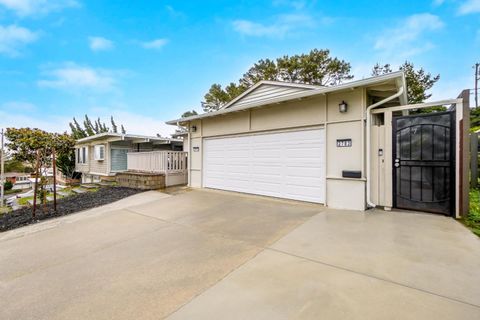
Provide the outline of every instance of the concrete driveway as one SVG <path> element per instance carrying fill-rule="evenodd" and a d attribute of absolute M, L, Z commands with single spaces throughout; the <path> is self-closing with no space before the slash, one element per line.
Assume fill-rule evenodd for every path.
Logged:
<path fill-rule="evenodd" d="M 329 210 L 317 205 L 221 192 L 195 190 L 171 196 L 156 192 L 143 193 L 104 207 L 0 234 L 0 309 L 1 319 L 207 319 L 480 319 L 480 240 L 451 218 L 422 214 L 372 212 L 368 214 Z"/>

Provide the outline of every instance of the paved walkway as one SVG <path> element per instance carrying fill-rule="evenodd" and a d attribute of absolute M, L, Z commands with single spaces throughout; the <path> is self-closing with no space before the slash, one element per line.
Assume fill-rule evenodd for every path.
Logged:
<path fill-rule="evenodd" d="M 195 319 L 480 319 L 480 240 L 452 219 L 434 215 L 385 212 L 364 213 L 328 210 L 320 206 L 223 192 L 196 190 L 171 196 L 156 192 L 143 193 L 100 208 L 0 234 L 0 319 Z"/>

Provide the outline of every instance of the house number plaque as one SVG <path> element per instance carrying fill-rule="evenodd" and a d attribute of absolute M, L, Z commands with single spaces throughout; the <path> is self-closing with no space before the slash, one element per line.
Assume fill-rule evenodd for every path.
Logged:
<path fill-rule="evenodd" d="M 352 147 L 352 139 L 337 139 L 336 142 L 336 146 L 339 147 Z"/>

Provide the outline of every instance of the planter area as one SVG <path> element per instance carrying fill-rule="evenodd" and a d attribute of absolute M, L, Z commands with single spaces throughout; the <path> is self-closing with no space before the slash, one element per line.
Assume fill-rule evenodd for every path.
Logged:
<path fill-rule="evenodd" d="M 0 232 L 2 232 L 48 219 L 62 216 L 111 203 L 129 196 L 142 192 L 142 190 L 122 187 L 102 187 L 97 190 L 69 196 L 58 200 L 57 203 L 57 212 L 54 211 L 52 202 L 47 203 L 45 208 L 41 205 L 37 205 L 36 215 L 35 219 L 32 219 L 32 207 L 26 207 L 4 214 L 0 216 Z"/>

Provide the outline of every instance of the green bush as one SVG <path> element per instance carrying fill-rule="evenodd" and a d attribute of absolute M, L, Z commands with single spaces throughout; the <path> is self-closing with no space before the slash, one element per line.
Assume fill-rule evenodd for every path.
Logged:
<path fill-rule="evenodd" d="M 13 185 L 11 181 L 6 181 L 4 184 L 4 190 L 7 191 L 12 189 L 13 187 Z"/>
<path fill-rule="evenodd" d="M 478 189 L 471 189 L 469 195 L 470 208 L 469 213 L 465 219 L 465 223 L 476 235 L 480 236 L 480 190 Z"/>

